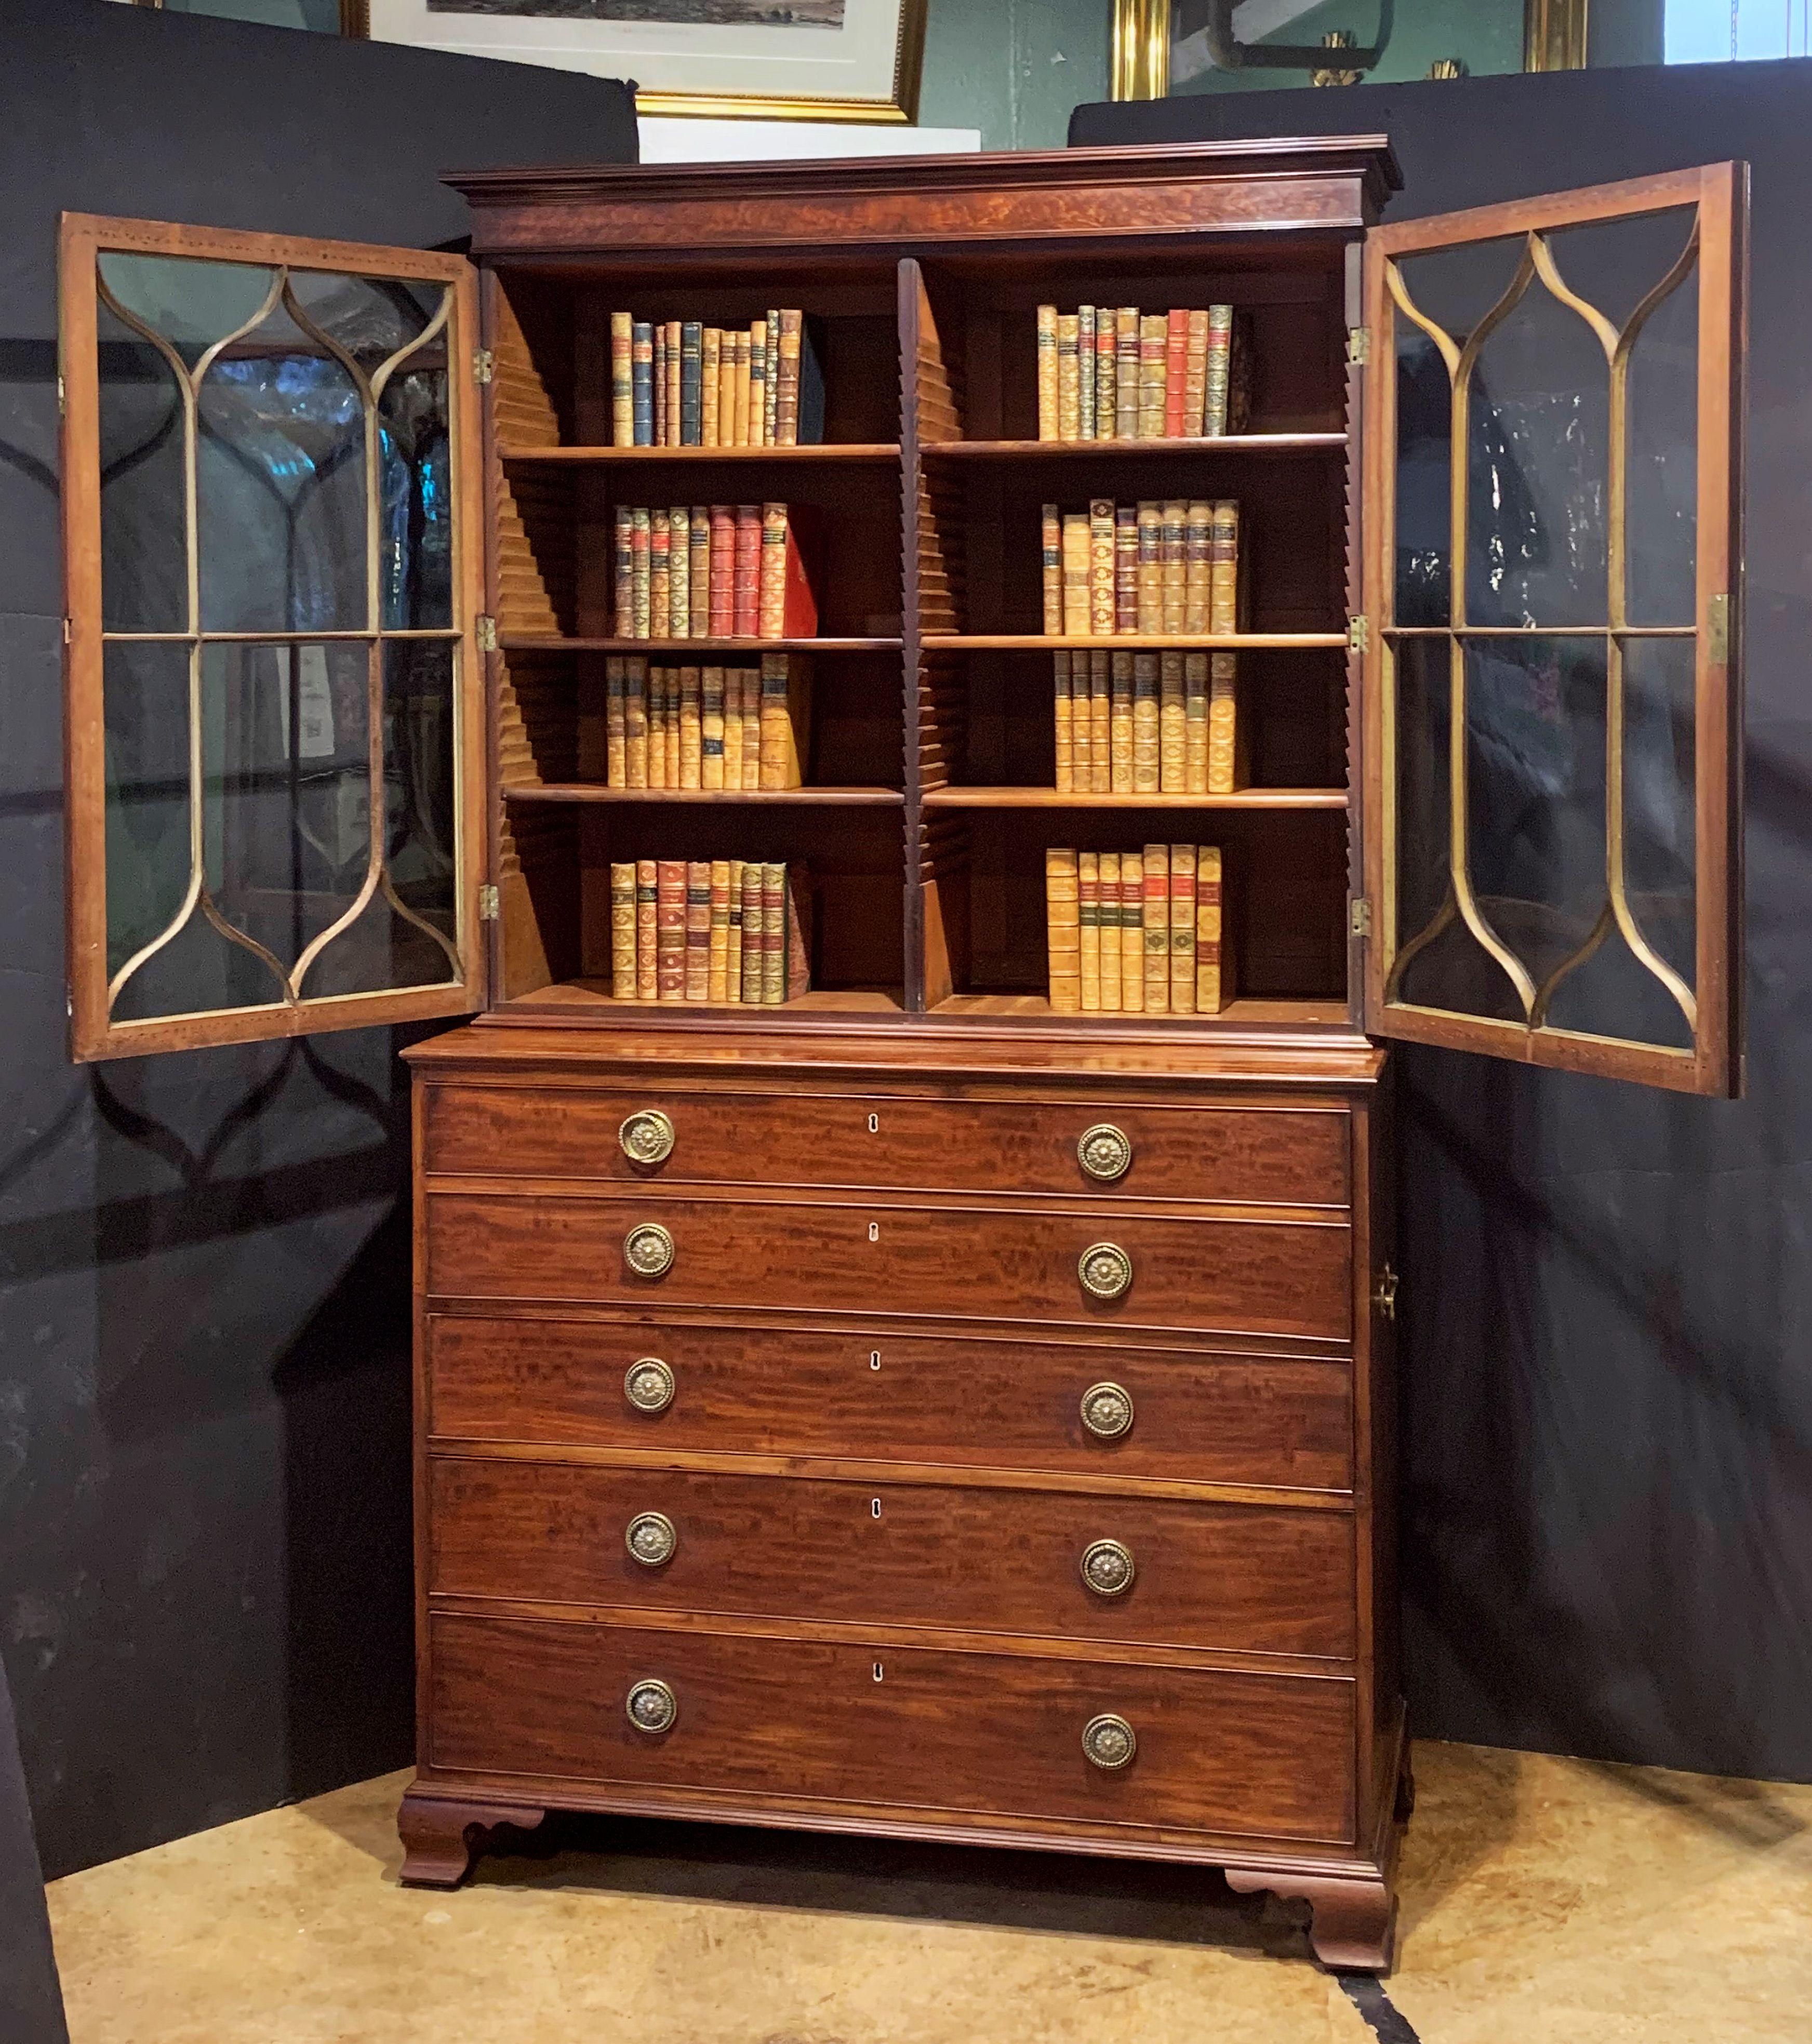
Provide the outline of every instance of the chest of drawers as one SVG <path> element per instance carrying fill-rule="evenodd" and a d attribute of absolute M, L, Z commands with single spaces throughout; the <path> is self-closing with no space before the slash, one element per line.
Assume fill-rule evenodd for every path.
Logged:
<path fill-rule="evenodd" d="M 1188 1051 L 965 1041 L 956 1055 L 875 1031 L 836 1038 L 643 1032 L 633 1039 L 491 1026 L 460 1032 L 416 1051 L 420 1773 L 402 1812 L 408 1880 L 456 1881 L 490 1829 L 556 1808 L 681 1815 L 1181 1859 L 1312 1902 L 1315 1948 L 1329 1964 L 1385 1963 L 1402 1760 L 1391 1586 L 1388 1206 L 1379 1183 L 1380 1053 L 1334 1035 L 1316 1059 L 1230 1043 Z"/>

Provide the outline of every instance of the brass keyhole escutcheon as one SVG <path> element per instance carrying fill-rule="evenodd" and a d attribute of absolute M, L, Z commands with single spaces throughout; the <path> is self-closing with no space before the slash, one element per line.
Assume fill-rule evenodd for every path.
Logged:
<path fill-rule="evenodd" d="M 1118 1715 L 1106 1712 L 1091 1719 L 1082 1733 L 1082 1745 L 1086 1758 L 1095 1766 L 1109 1772 L 1129 1765 L 1137 1754 L 1137 1735 L 1129 1722 Z"/>
<path fill-rule="evenodd" d="M 675 1132 L 672 1120 L 661 1110 L 640 1111 L 626 1117 L 619 1128 L 619 1143 L 625 1155 L 631 1162 L 648 1166 L 664 1162 L 675 1148 Z"/>
<path fill-rule="evenodd" d="M 624 1385 L 626 1400 L 638 1411 L 652 1415 L 664 1412 L 673 1400 L 676 1381 L 671 1367 L 659 1358 L 643 1357 L 631 1365 L 625 1377 Z"/>
<path fill-rule="evenodd" d="M 1105 1301 L 1116 1300 L 1125 1294 L 1133 1281 L 1133 1265 L 1129 1254 L 1118 1244 L 1103 1242 L 1092 1245 L 1083 1251 L 1077 1265 L 1081 1285 L 1091 1297 Z"/>
<path fill-rule="evenodd" d="M 664 1275 L 672 1266 L 675 1252 L 673 1238 L 666 1228 L 656 1224 L 642 1224 L 632 1229 L 625 1239 L 624 1256 L 630 1270 L 641 1278 L 653 1278 Z"/>
<path fill-rule="evenodd" d="M 1124 1544 L 1114 1539 L 1104 1539 L 1095 1541 L 1084 1550 L 1080 1564 L 1081 1577 L 1087 1589 L 1105 1598 L 1122 1596 L 1133 1587 L 1137 1571 L 1133 1554 Z"/>
<path fill-rule="evenodd" d="M 669 1685 L 658 1678 L 642 1678 L 631 1686 L 625 1700 L 625 1714 L 631 1726 L 639 1732 L 652 1736 L 668 1731 L 676 1722 L 678 1715 L 677 1699 Z"/>
<path fill-rule="evenodd" d="M 1077 1158 L 1083 1170 L 1091 1178 L 1103 1182 L 1115 1182 L 1126 1173 L 1133 1159 L 1133 1145 L 1125 1133 L 1113 1124 L 1101 1124 L 1088 1128 L 1077 1141 Z"/>
<path fill-rule="evenodd" d="M 1091 1386 L 1082 1396 L 1079 1409 L 1082 1423 L 1088 1433 L 1102 1440 L 1118 1439 L 1130 1431 L 1135 1417 L 1132 1396 L 1122 1385 L 1107 1381 Z"/>

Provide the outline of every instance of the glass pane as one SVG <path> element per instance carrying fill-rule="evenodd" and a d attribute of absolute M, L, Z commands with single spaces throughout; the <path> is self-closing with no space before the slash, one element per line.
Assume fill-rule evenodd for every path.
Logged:
<path fill-rule="evenodd" d="M 449 628 L 453 622 L 452 483 L 448 386 L 444 348 L 437 338 L 408 360 L 388 382 L 379 402 L 383 478 L 380 536 L 380 590 L 383 623 L 387 628 Z"/>
<path fill-rule="evenodd" d="M 183 397 L 175 368 L 156 348 L 119 318 L 102 302 L 98 308 L 100 497 L 101 501 L 102 626 L 106 630 L 169 632 L 188 630 L 184 466 Z"/>
<path fill-rule="evenodd" d="M 1452 385 L 1445 362 L 1433 340 L 1405 317 L 1396 321 L 1396 459 L 1395 518 L 1395 621 L 1406 626 L 1444 625 L 1450 621 Z"/>

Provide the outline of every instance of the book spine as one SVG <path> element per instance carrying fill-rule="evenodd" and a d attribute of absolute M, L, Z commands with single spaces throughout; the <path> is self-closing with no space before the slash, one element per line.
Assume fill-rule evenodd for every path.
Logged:
<path fill-rule="evenodd" d="M 677 785 L 682 790 L 702 790 L 702 677 L 699 667 L 687 665 L 679 669 L 679 771 Z"/>
<path fill-rule="evenodd" d="M 651 636 L 650 547 L 651 533 L 648 507 L 632 507 L 632 612 L 629 636 L 644 640 Z"/>
<path fill-rule="evenodd" d="M 636 862 L 637 948 L 636 952 L 636 999 L 652 1002 L 658 999 L 658 882 L 656 863 L 651 859 Z"/>
<path fill-rule="evenodd" d="M 612 863 L 610 868 L 612 997 L 617 1001 L 633 1001 L 637 984 L 637 905 L 636 869 L 634 863 Z"/>
<path fill-rule="evenodd" d="M 1121 854 L 1120 918 L 1121 956 L 1121 1012 L 1138 1013 L 1144 1012 L 1143 926 L 1143 854 L 1133 851 Z"/>
<path fill-rule="evenodd" d="M 1142 316 L 1140 323 L 1141 379 L 1140 382 L 1138 437 L 1143 440 L 1164 438 L 1165 413 L 1165 375 L 1168 323 L 1164 314 Z"/>
<path fill-rule="evenodd" d="M 652 445 L 665 445 L 667 425 L 666 328 L 664 323 L 656 323 L 652 329 Z"/>
<path fill-rule="evenodd" d="M 1160 725 L 1158 654 L 1142 652 L 1134 655 L 1132 746 L 1132 793 L 1160 793 Z"/>
<path fill-rule="evenodd" d="M 726 999 L 729 924 L 729 862 L 721 859 L 709 863 L 706 999 L 714 1003 L 721 1005 Z"/>
<path fill-rule="evenodd" d="M 1184 656 L 1181 651 L 1167 649 L 1160 654 L 1160 793 L 1186 793 L 1187 724 L 1184 696 Z"/>
<path fill-rule="evenodd" d="M 741 792 L 742 705 L 741 670 L 733 668 L 718 670 L 721 700 L 721 785 L 726 792 Z"/>
<path fill-rule="evenodd" d="M 681 385 L 680 392 L 681 444 L 691 446 L 702 445 L 702 324 L 690 321 L 681 324 Z"/>
<path fill-rule="evenodd" d="M 1211 607 L 1211 554 L 1212 527 L 1210 506 L 1206 500 L 1192 500 L 1187 506 L 1184 540 L 1185 582 L 1183 630 L 1189 634 L 1204 634 L 1209 630 Z"/>
<path fill-rule="evenodd" d="M 1213 504 L 1210 550 L 1210 632 L 1218 635 L 1235 633 L 1238 628 L 1238 582 L 1239 518 L 1237 501 L 1223 499 Z"/>
<path fill-rule="evenodd" d="M 790 1002 L 808 991 L 810 986 L 809 970 L 810 899 L 806 866 L 796 860 L 782 868 L 784 908 L 783 935 L 785 998 Z"/>
<path fill-rule="evenodd" d="M 1206 309 L 1194 309 L 1188 313 L 1183 431 L 1188 436 L 1199 436 L 1204 432 L 1206 382 L 1209 314 Z"/>
<path fill-rule="evenodd" d="M 1097 894 L 1098 903 L 1099 1005 L 1102 1012 L 1121 1012 L 1121 939 L 1120 899 L 1120 858 L 1118 854 L 1105 852 L 1098 855 Z"/>
<path fill-rule="evenodd" d="M 632 322 L 632 445 L 642 446 L 654 444 L 653 386 L 653 328 L 650 322 Z"/>
<path fill-rule="evenodd" d="M 795 694 L 798 679 L 790 655 L 780 654 L 764 655 L 760 680 L 759 786 L 764 790 L 783 790 L 802 785 L 801 760 L 794 720 Z"/>
<path fill-rule="evenodd" d="M 1184 655 L 1185 792 L 1191 794 L 1212 793 L 1210 785 L 1210 654 L 1191 651 Z"/>
<path fill-rule="evenodd" d="M 1076 439 L 1091 442 L 1096 438 L 1096 309 L 1090 305 L 1079 307 L 1077 317 L 1078 403 Z"/>
<path fill-rule="evenodd" d="M 1138 541 L 1137 625 L 1140 636 L 1157 636 L 1162 630 L 1162 505 L 1155 500 L 1142 500 L 1137 505 Z"/>
<path fill-rule="evenodd" d="M 684 961 L 684 998 L 691 1003 L 708 1001 L 710 930 L 711 869 L 709 862 L 689 862 L 687 866 L 686 924 Z"/>
<path fill-rule="evenodd" d="M 649 601 L 649 637 L 663 640 L 671 637 L 671 534 L 669 512 L 664 507 L 650 509 Z"/>
<path fill-rule="evenodd" d="M 1079 315 L 1060 313 L 1058 323 L 1058 437 L 1061 441 L 1073 442 L 1079 437 Z"/>
<path fill-rule="evenodd" d="M 1073 791 L 1071 738 L 1073 715 L 1071 652 L 1059 650 L 1053 654 L 1055 755 L 1054 786 L 1056 792 L 1065 793 Z"/>
<path fill-rule="evenodd" d="M 738 505 L 734 510 L 733 567 L 733 631 L 735 636 L 753 638 L 757 635 L 760 621 L 760 588 L 763 509 L 759 505 Z"/>
<path fill-rule="evenodd" d="M 652 790 L 664 790 L 667 786 L 666 764 L 666 724 L 665 690 L 667 670 L 659 665 L 648 664 L 645 668 L 648 741 L 644 786 Z"/>
<path fill-rule="evenodd" d="M 1061 544 L 1064 635 L 1068 637 L 1087 637 L 1090 628 L 1091 521 L 1087 514 L 1064 514 Z"/>
<path fill-rule="evenodd" d="M 657 966 L 658 998 L 663 1004 L 684 1001 L 687 901 L 687 873 L 685 862 L 663 860 L 658 863 Z"/>
<path fill-rule="evenodd" d="M 753 336 L 752 329 L 739 330 L 735 337 L 734 389 L 734 436 L 732 444 L 742 447 L 751 444 L 750 431 Z"/>
<path fill-rule="evenodd" d="M 1229 431 L 1229 405 L 1233 309 L 1230 305 L 1214 305 L 1208 309 L 1205 344 L 1203 433 L 1211 436 L 1222 436 Z"/>
<path fill-rule="evenodd" d="M 1116 437 L 1118 395 L 1116 312 L 1111 308 L 1100 308 L 1097 313 L 1095 363 L 1095 439 L 1110 442 Z"/>
<path fill-rule="evenodd" d="M 625 660 L 625 786 L 645 790 L 648 785 L 648 662 L 641 656 L 630 656 Z"/>
<path fill-rule="evenodd" d="M 1116 609 L 1116 544 L 1115 505 L 1110 499 L 1094 499 L 1090 503 L 1089 629 L 1092 636 L 1113 636 L 1115 627 Z"/>
<path fill-rule="evenodd" d="M 741 978 L 743 943 L 742 925 L 742 894 L 745 863 L 739 859 L 728 861 L 727 900 L 727 931 L 725 959 L 725 989 L 723 997 L 727 1004 L 740 1005 L 742 999 Z"/>
<path fill-rule="evenodd" d="M 778 414 L 780 383 L 781 313 L 778 309 L 769 309 L 765 325 L 765 360 L 764 404 L 763 443 L 768 445 L 777 444 Z"/>
<path fill-rule="evenodd" d="M 1164 844 L 1147 844 L 1142 855 L 1144 909 L 1143 924 L 1143 974 L 1145 986 L 1145 1012 L 1152 1015 L 1168 1012 L 1169 974 L 1169 883 L 1168 848 Z"/>
<path fill-rule="evenodd" d="M 634 559 L 633 512 L 628 505 L 617 505 L 614 513 L 614 587 L 615 636 L 622 638 L 634 636 Z"/>
<path fill-rule="evenodd" d="M 741 694 L 743 706 L 743 747 L 741 787 L 744 792 L 757 791 L 760 786 L 760 763 L 761 675 L 758 668 L 741 669 Z"/>
<path fill-rule="evenodd" d="M 758 446 L 764 444 L 768 372 L 766 321 L 753 321 L 750 331 L 749 413 L 748 444 Z"/>
<path fill-rule="evenodd" d="M 1115 439 L 1128 441 L 1138 437 L 1141 383 L 1141 316 L 1137 307 L 1118 308 L 1115 317 Z"/>
<path fill-rule="evenodd" d="M 1187 584 L 1186 538 L 1187 505 L 1183 500 L 1166 500 L 1163 505 L 1160 534 L 1160 562 L 1162 571 L 1161 617 L 1163 631 L 1168 635 L 1183 632 L 1186 613 Z"/>
<path fill-rule="evenodd" d="M 1058 506 L 1048 502 L 1041 508 L 1041 552 L 1044 632 L 1046 636 L 1061 636 L 1064 628 L 1060 522 Z"/>
<path fill-rule="evenodd" d="M 1055 305 L 1041 305 L 1037 310 L 1037 437 L 1041 442 L 1056 441 L 1059 437 L 1058 313 Z"/>
<path fill-rule="evenodd" d="M 1170 1012 L 1177 1015 L 1196 1012 L 1196 912 L 1197 869 L 1196 847 L 1192 844 L 1172 844 L 1169 849 L 1169 994 Z"/>
<path fill-rule="evenodd" d="M 1216 652 L 1206 657 L 1209 664 L 1206 777 L 1206 792 L 1218 794 L 1234 793 L 1240 785 L 1235 655 L 1229 652 Z"/>
<path fill-rule="evenodd" d="M 735 521 L 733 508 L 725 504 L 710 506 L 710 563 L 708 576 L 710 636 L 713 640 L 726 640 L 734 636 L 734 566 Z"/>
<path fill-rule="evenodd" d="M 1167 437 L 1181 437 L 1184 432 L 1189 314 L 1186 309 L 1175 308 L 1168 313 L 1166 332 L 1166 357 L 1164 432 Z"/>
<path fill-rule="evenodd" d="M 783 503 L 767 503 L 763 506 L 759 567 L 757 628 L 760 637 L 772 639 L 785 636 L 784 624 L 788 529 L 787 506 Z"/>
<path fill-rule="evenodd" d="M 1087 655 L 1090 676 L 1089 701 L 1091 717 L 1090 792 L 1103 793 L 1111 791 L 1111 749 L 1110 653 L 1106 649 L 1095 649 Z M 1084 656 L 1079 652 L 1075 657 L 1079 661 Z"/>
<path fill-rule="evenodd" d="M 737 337 L 733 329 L 720 332 L 717 413 L 717 445 L 726 447 L 736 445 L 736 409 Z"/>
<path fill-rule="evenodd" d="M 693 505 L 689 509 L 688 523 L 690 636 L 702 640 L 711 636 L 710 556 L 712 540 L 709 506 Z"/>
<path fill-rule="evenodd" d="M 775 444 L 792 446 L 798 444 L 802 313 L 798 309 L 782 309 L 779 314 L 779 332 L 777 386 L 775 415 Z"/>
<path fill-rule="evenodd" d="M 706 666 L 700 670 L 700 787 L 704 791 L 721 791 L 725 785 L 725 670 L 721 666 Z"/>
<path fill-rule="evenodd" d="M 1098 858 L 1095 853 L 1083 851 L 1078 854 L 1077 876 L 1080 1009 L 1084 1012 L 1098 1012 L 1101 1008 Z"/>
<path fill-rule="evenodd" d="M 612 655 L 606 659 L 606 786 L 614 788 L 627 787 L 626 715 L 626 659 L 621 655 Z"/>
<path fill-rule="evenodd" d="M 1109 757 L 1109 790 L 1113 793 L 1131 793 L 1133 789 L 1133 676 L 1136 655 L 1128 651 L 1116 650 L 1111 652 Z"/>
<path fill-rule="evenodd" d="M 610 377 L 612 403 L 612 436 L 614 445 L 625 446 L 634 445 L 633 360 L 633 321 L 630 312 L 614 310 L 610 316 Z"/>
<path fill-rule="evenodd" d="M 668 571 L 668 636 L 678 639 L 687 639 L 691 634 L 691 601 L 690 583 L 691 559 L 689 506 L 670 506 L 667 514 L 669 534 Z"/>
<path fill-rule="evenodd" d="M 768 863 L 763 867 L 762 897 L 764 932 L 762 1004 L 768 1006 L 783 1006 L 787 997 L 787 870 L 783 863 Z"/>
<path fill-rule="evenodd" d="M 665 444 L 676 446 L 682 444 L 683 405 L 683 323 L 671 321 L 666 325 L 666 385 L 667 399 Z"/>
<path fill-rule="evenodd" d="M 1223 860 L 1218 847 L 1203 846 L 1198 848 L 1195 900 L 1195 1012 L 1201 1014 L 1218 1014 L 1231 992 L 1231 974 L 1226 969 L 1225 908 L 1223 900 Z"/>
<path fill-rule="evenodd" d="M 1138 509 L 1137 504 L 1120 504 L 1115 509 L 1115 634 L 1129 636 L 1137 632 L 1139 548 Z"/>
<path fill-rule="evenodd" d="M 1077 853 L 1072 849 L 1052 847 L 1046 851 L 1046 894 L 1049 1002 L 1053 1012 L 1073 1013 L 1080 1010 L 1080 931 Z"/>
<path fill-rule="evenodd" d="M 741 907 L 741 1000 L 744 1005 L 761 1005 L 764 975 L 765 926 L 764 905 L 764 865 L 751 860 L 744 864 L 742 874 Z"/>
<path fill-rule="evenodd" d="M 702 331 L 700 375 L 700 445 L 715 447 L 719 444 L 719 394 L 720 390 L 721 330 L 708 327 Z"/>

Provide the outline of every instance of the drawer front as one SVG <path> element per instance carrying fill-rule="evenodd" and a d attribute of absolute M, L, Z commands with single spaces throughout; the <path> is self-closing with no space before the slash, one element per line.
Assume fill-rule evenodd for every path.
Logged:
<path fill-rule="evenodd" d="M 864 1336 L 856 1333 L 432 1315 L 426 1324 L 430 1430 L 439 1437 L 664 1450 L 837 1456 L 1343 1490 L 1352 1485 L 1352 1374 L 1346 1363 L 1068 1343 Z M 1106 1439 L 1083 1425 L 1083 1395 L 1105 1381 L 1119 1386 L 1129 1400 L 1131 1425 Z M 631 1403 L 625 1380 L 641 1358 L 656 1358 L 671 1375 L 669 1403 L 652 1412 Z M 1098 1424 L 1115 1416 L 1097 1405 Z"/>
<path fill-rule="evenodd" d="M 1341 1108 L 1199 1108 L 765 1094 L 683 1095 L 652 1088 L 492 1088 L 452 1084 L 425 1089 L 426 1169 L 446 1174 L 563 1176 L 681 1185 L 691 1182 L 1037 1193 L 1344 1206 L 1348 1200 L 1349 1116 Z M 671 1124 L 672 1151 L 662 1162 L 644 1166 L 630 1162 L 618 1137 L 625 1119 L 654 1109 Z M 1083 1169 L 1077 1147 L 1083 1135 L 1104 1124 L 1125 1138 L 1128 1162 L 1121 1175 L 1106 1181 Z M 1103 1170 L 1119 1162 L 1110 1136 L 1090 1151 Z"/>
<path fill-rule="evenodd" d="M 1129 1327 L 1249 1331 L 1345 1341 L 1351 1338 L 1350 1229 L 1343 1223 L 1161 1219 L 1010 1210 L 673 1199 L 654 1193 L 586 1197 L 438 1193 L 426 1199 L 427 1289 L 444 1296 L 533 1297 L 667 1306 L 750 1307 Z M 1131 1285 L 1119 1298 L 1091 1297 L 1078 1273 L 1083 1253 L 1102 1240 L 1118 1244 L 1131 1262 Z M 673 1260 L 663 1275 L 643 1278 L 629 1267 L 626 1244 L 633 1231 L 656 1224 L 671 1237 Z"/>
<path fill-rule="evenodd" d="M 875 1484 L 437 1456 L 429 1462 L 431 1589 L 444 1594 L 976 1631 L 1340 1658 L 1354 1652 L 1355 1598 L 1352 1521 L 1345 1512 L 953 1486 Z M 626 1536 L 651 1513 L 664 1560 L 637 1561 Z M 1083 1579 L 1085 1555 L 1104 1541 L 1116 1546 L 1096 1558 L 1111 1594 L 1090 1589 Z"/>
<path fill-rule="evenodd" d="M 1048 1819 L 1347 1844 L 1353 1836 L 1354 1688 L 1350 1680 L 1122 1666 L 1051 1658 L 823 1644 L 784 1639 L 439 1614 L 431 1622 L 431 1762 L 437 1769 L 619 1785 L 823 1800 L 1008 1819 Z M 1084 1729 L 1102 1713 L 1123 1717 L 1137 1740 L 1131 1762 L 1110 1771 L 1091 1764 L 1082 1749 Z M 625 1708 L 632 1685 L 652 1678 L 667 1684 L 678 1710 L 671 1729 L 654 1736 L 632 1727 Z"/>

